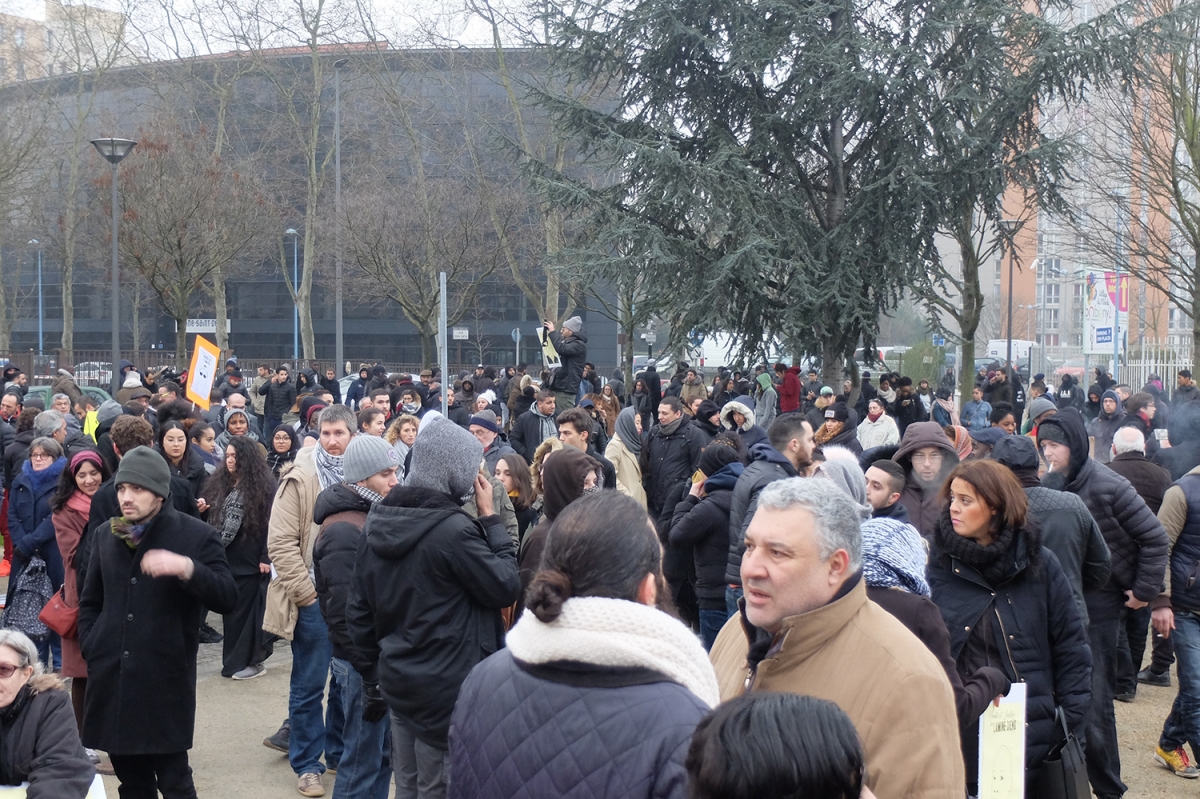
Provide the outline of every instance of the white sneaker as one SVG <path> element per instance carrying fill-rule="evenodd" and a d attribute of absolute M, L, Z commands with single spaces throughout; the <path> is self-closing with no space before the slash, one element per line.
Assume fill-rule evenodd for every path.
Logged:
<path fill-rule="evenodd" d="M 265 674 L 265 665 L 260 663 L 248 666 L 232 675 L 231 679 L 236 680 L 250 680 Z"/>

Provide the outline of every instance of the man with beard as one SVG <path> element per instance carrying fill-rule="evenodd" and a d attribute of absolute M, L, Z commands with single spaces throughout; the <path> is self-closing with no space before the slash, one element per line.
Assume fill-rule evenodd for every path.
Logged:
<path fill-rule="evenodd" d="M 814 450 L 813 431 L 805 417 L 798 413 L 789 413 L 778 416 L 768 432 L 768 442 L 761 442 L 752 446 L 748 454 L 749 462 L 734 488 L 730 507 L 729 552 L 726 574 L 726 602 L 729 616 L 738 614 L 738 602 L 742 597 L 741 567 L 745 546 L 745 533 L 757 507 L 758 496 L 765 487 L 775 481 L 798 476 L 811 464 Z"/>
<path fill-rule="evenodd" d="M 960 462 L 956 451 L 941 427 L 936 422 L 917 422 L 910 425 L 903 436 L 900 447 L 892 459 L 906 472 L 906 483 L 899 500 L 908 512 L 912 524 L 926 537 L 932 536 L 943 506 L 938 495 L 947 475 Z"/>
<path fill-rule="evenodd" d="M 89 667 L 83 734 L 87 747 L 108 751 L 123 795 L 196 797 L 187 751 L 192 747 L 196 705 L 196 662 L 200 621 L 207 610 L 230 613 L 236 604 L 236 587 L 215 529 L 205 523 L 177 512 L 171 505 L 171 472 L 161 454 L 141 445 L 124 454 L 114 479 L 121 514 L 104 522 L 99 529 L 79 604 L 78 628 L 80 645 Z"/>

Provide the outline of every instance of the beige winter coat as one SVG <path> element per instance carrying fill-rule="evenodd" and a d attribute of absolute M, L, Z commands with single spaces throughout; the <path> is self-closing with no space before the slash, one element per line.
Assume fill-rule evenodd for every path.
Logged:
<path fill-rule="evenodd" d="M 604 455 L 613 465 L 616 473 L 618 491 L 637 500 L 643 508 L 647 508 L 647 498 L 642 482 L 642 477 L 638 457 L 628 450 L 619 437 L 615 434 L 607 445 Z"/>
<path fill-rule="evenodd" d="M 292 640 L 299 608 L 316 602 L 318 597 L 311 575 L 313 546 L 321 527 L 313 522 L 313 509 L 321 489 L 313 460 L 314 447 L 306 447 L 298 452 L 293 463 L 282 472 L 273 505 L 268 530 L 268 555 L 276 573 L 268 587 L 263 629 L 286 640 Z"/>
<path fill-rule="evenodd" d="M 844 596 L 814 611 L 785 619 L 768 653 L 751 676 L 747 661 L 749 644 L 740 613 L 725 624 L 710 652 L 724 702 L 749 690 L 804 694 L 834 702 L 848 715 L 862 739 L 867 770 L 867 785 L 879 799 L 962 799 L 965 794 L 965 778 L 954 695 L 942 666 L 924 644 L 887 611 L 868 599 L 862 579 Z"/>

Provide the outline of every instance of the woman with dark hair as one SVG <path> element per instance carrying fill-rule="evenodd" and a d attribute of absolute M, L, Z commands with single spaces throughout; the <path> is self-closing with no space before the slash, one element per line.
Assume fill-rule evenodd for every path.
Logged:
<path fill-rule="evenodd" d="M 950 633 L 950 651 L 963 682 L 969 682 L 981 669 L 998 668 L 1010 682 L 1022 681 L 1026 688 L 1026 785 L 1032 785 L 1045 758 L 1060 735 L 1055 713 L 1061 711 L 1068 729 L 1079 736 L 1083 734 L 1091 698 L 1091 655 L 1084 626 L 1069 585 L 1055 554 L 1041 546 L 1040 533 L 1027 520 L 1028 502 L 1021 484 L 1009 469 L 994 460 L 971 460 L 955 466 L 942 489 L 942 501 L 950 503 L 936 524 L 927 579 L 934 599 Z M 975 795 L 979 719 L 960 718 L 962 748 L 968 776 L 968 793 Z"/>
<path fill-rule="evenodd" d="M 669 545 L 692 559 L 695 576 L 694 586 L 699 610 L 699 627 L 705 649 L 709 650 L 729 616 L 725 596 L 727 582 L 725 578 L 729 548 L 729 519 L 734 487 L 744 470 L 744 456 L 737 433 L 725 432 L 712 441 L 700 455 L 698 470 L 704 479 L 692 483 L 689 493 L 675 505 L 669 529 Z"/>
<path fill-rule="evenodd" d="M 719 390 L 718 384 L 714 384 L 713 391 L 712 400 L 718 407 L 723 408 L 728 403 L 735 399 L 737 395 L 735 384 L 731 377 L 722 379 L 719 383 Z"/>
<path fill-rule="evenodd" d="M 1015 433 L 1017 428 L 1017 422 L 1013 406 L 1010 403 L 1003 401 L 992 403 L 993 410 L 989 418 L 991 427 L 1000 428 L 1006 435 L 1011 435 Z"/>
<path fill-rule="evenodd" d="M 720 698 L 715 675 L 702 647 L 689 629 L 662 609 L 667 593 L 661 570 L 661 546 L 644 511 L 632 498 L 606 490 L 575 502 L 556 518 L 538 572 L 525 597 L 526 612 L 507 635 L 506 647 L 475 667 L 462 685 L 450 729 L 450 796 L 463 799 L 528 796 L 589 796 L 598 799 L 687 798 L 684 756 L 695 725 Z M 550 467 L 565 451 L 551 456 Z"/>
<path fill-rule="evenodd" d="M 654 402 L 646 381 L 640 377 L 635 380 L 634 389 L 630 395 L 630 405 L 641 419 L 641 427 L 644 432 L 650 430 L 654 423 Z"/>
<path fill-rule="evenodd" d="M 281 471 L 286 465 L 292 463 L 300 448 L 300 441 L 291 425 L 280 424 L 273 432 L 266 458 L 267 463 L 277 480 Z"/>
<path fill-rule="evenodd" d="M 270 653 L 262 626 L 271 567 L 267 553 L 267 531 L 276 484 L 257 443 L 246 436 L 236 436 L 226 444 L 222 465 L 206 484 L 205 489 L 210 508 L 208 518 L 218 534 L 237 588 L 237 605 L 231 613 L 223 615 L 224 630 L 222 676 L 247 681 L 265 673 L 264 661 Z"/>
<path fill-rule="evenodd" d="M 621 406 L 611 384 L 605 384 L 598 395 L 593 396 L 595 404 L 604 411 L 607 437 L 611 439 L 615 433 L 616 420 L 621 410 Z"/>
<path fill-rule="evenodd" d="M 204 462 L 207 474 L 211 475 L 216 470 L 219 460 L 216 454 L 216 447 L 215 443 L 216 435 L 215 431 L 211 425 L 203 421 L 197 421 L 189 428 L 188 432 L 190 443 L 195 446 L 198 453 Z"/>
<path fill-rule="evenodd" d="M 565 446 L 562 450 L 547 454 L 542 462 L 541 475 L 543 498 L 543 517 L 537 526 L 526 535 L 519 548 L 518 563 L 523 597 L 541 561 L 543 549 L 552 524 L 562 510 L 586 493 L 598 492 L 603 485 L 600 464 L 582 451 Z"/>
<path fill-rule="evenodd" d="M 518 525 L 518 542 L 523 540 L 527 532 L 536 522 L 539 512 L 533 507 L 536 498 L 529 466 L 521 455 L 509 452 L 498 459 L 494 472 L 495 478 L 501 482 L 511 500 Z"/>
<path fill-rule="evenodd" d="M 29 444 L 28 455 L 9 487 L 8 508 L 8 527 L 13 546 L 11 573 L 6 607 L 12 607 L 13 595 L 22 573 L 35 556 L 43 561 L 53 590 L 57 591 L 63 584 L 64 575 L 62 558 L 57 544 L 50 501 L 57 487 L 59 479 L 67 464 L 61 445 L 52 437 L 37 437 Z M 61 646 L 58 634 L 51 632 L 47 638 L 36 643 L 45 662 L 55 670 L 61 667 Z M 27 635 L 33 631 L 23 630 Z"/>
<path fill-rule="evenodd" d="M 807 799 L 854 799 L 874 797 L 864 781 L 864 758 L 857 732 L 847 715 L 832 702 L 805 695 L 765 692 L 749 693 L 722 704 L 701 721 L 692 737 L 686 760 L 690 799 L 759 799 L 763 797 L 803 797 Z"/>
<path fill-rule="evenodd" d="M 245 437 L 254 442 L 258 442 L 258 436 L 251 427 L 248 414 L 244 409 L 226 407 L 223 412 L 223 421 L 224 431 L 216 437 L 215 448 L 218 461 L 223 460 L 224 453 L 229 442 L 234 438 Z"/>
<path fill-rule="evenodd" d="M 112 476 L 97 450 L 84 450 L 73 456 L 61 474 L 56 492 L 50 503 L 56 540 L 64 566 L 63 600 L 67 607 L 79 608 L 79 592 L 78 573 L 74 565 L 74 557 L 89 518 L 92 498 L 101 485 Z M 83 706 L 87 675 L 87 669 L 80 650 L 77 630 L 62 636 L 62 676 L 71 678 L 71 696 L 78 728 L 82 732 Z M 98 762 L 98 757 L 94 757 L 92 762 Z"/>
<path fill-rule="evenodd" d="M 931 406 L 931 420 L 943 427 L 960 425 L 960 416 L 959 411 L 952 399 L 952 393 L 950 389 L 945 387 L 939 387 L 936 391 L 936 396 Z"/>
<path fill-rule="evenodd" d="M 190 444 L 187 426 L 181 421 L 168 421 L 159 425 L 156 444 L 156 448 L 167 462 L 169 470 L 187 481 L 191 487 L 195 498 L 204 497 L 203 488 L 208 476 L 202 456 L 195 452 Z"/>

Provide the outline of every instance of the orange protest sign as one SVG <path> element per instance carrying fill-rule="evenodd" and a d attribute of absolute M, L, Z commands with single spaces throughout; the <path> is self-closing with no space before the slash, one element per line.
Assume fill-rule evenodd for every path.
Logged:
<path fill-rule="evenodd" d="M 210 395 L 216 375 L 220 354 L 219 347 L 201 336 L 197 336 L 189 369 L 186 391 L 187 398 L 207 411 L 210 407 Z"/>

